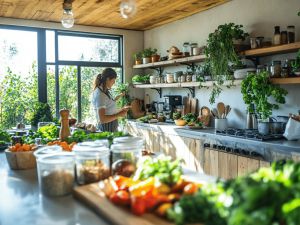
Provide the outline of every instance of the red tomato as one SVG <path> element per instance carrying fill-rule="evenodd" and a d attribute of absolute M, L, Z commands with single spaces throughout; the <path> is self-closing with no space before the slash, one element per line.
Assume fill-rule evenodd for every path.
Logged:
<path fill-rule="evenodd" d="M 143 196 L 144 200 L 145 201 L 147 210 L 151 210 L 152 209 L 158 204 L 159 200 L 156 196 L 153 195 L 152 191 L 150 191 L 145 195 Z"/>
<path fill-rule="evenodd" d="M 122 189 L 124 189 L 124 185 L 127 183 L 128 179 L 130 179 L 130 178 L 119 175 L 115 176 L 113 177 L 115 178 L 113 178 L 117 185 L 120 190 L 123 185 L 123 187 Z"/>
<path fill-rule="evenodd" d="M 146 203 L 144 199 L 142 198 L 144 197 L 133 197 L 131 203 L 131 210 L 134 214 L 139 216 L 144 214 L 146 211 Z"/>
<path fill-rule="evenodd" d="M 187 195 L 191 195 L 196 193 L 198 191 L 198 187 L 197 184 L 193 183 L 189 183 L 191 184 L 187 184 L 184 188 L 183 193 Z"/>
<path fill-rule="evenodd" d="M 121 205 L 129 205 L 130 203 L 130 196 L 128 192 L 123 190 L 120 190 L 116 192 L 111 196 L 110 195 L 110 199 L 114 204 Z"/>

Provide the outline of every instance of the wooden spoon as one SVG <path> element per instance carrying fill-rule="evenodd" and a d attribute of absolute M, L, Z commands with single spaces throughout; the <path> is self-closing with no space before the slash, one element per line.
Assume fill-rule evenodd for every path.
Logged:
<path fill-rule="evenodd" d="M 217 104 L 218 116 L 220 119 L 221 117 L 225 112 L 225 106 L 223 102 L 220 102 Z"/>
<path fill-rule="evenodd" d="M 231 110 L 231 108 L 228 104 L 227 106 L 226 104 L 225 113 L 226 118 L 227 116 Z"/>

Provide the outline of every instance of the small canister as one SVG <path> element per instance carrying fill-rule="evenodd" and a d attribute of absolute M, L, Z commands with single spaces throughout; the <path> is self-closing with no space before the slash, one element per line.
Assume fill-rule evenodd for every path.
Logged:
<path fill-rule="evenodd" d="M 174 83 L 174 74 L 173 73 L 169 73 L 168 75 L 167 73 L 167 83 Z"/>
<path fill-rule="evenodd" d="M 192 75 L 191 74 L 187 74 L 186 77 L 186 82 L 192 82 Z"/>
<path fill-rule="evenodd" d="M 186 75 L 184 74 L 183 73 L 180 77 L 180 81 L 181 83 L 186 82 Z"/>

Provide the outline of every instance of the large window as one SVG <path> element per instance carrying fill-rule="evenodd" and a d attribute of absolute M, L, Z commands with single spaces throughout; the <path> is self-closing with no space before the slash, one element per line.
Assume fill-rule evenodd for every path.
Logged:
<path fill-rule="evenodd" d="M 69 109 L 72 116 L 80 120 L 92 122 L 94 121 L 90 108 L 90 97 L 92 90 L 92 85 L 96 75 L 102 71 L 105 67 L 113 67 L 117 72 L 119 81 L 123 81 L 122 48 L 122 37 L 114 35 L 104 35 L 88 33 L 53 30 L 37 28 L 28 28 L 13 26 L 6 26 L 0 25 L 0 126 L 7 128 L 13 126 L 18 122 L 22 122 L 29 123 L 28 119 L 32 113 L 32 108 L 33 102 L 37 101 L 48 102 L 53 110 L 53 115 L 59 116 L 59 110 L 63 108 Z"/>

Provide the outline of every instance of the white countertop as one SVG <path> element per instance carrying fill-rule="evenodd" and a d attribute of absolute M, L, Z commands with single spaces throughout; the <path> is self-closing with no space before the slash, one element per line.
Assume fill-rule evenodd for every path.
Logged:
<path fill-rule="evenodd" d="M 37 177 L 36 169 L 30 170 L 11 170 L 8 166 L 4 152 L 0 152 L 0 225 L 97 225 L 107 225 L 109 223 L 96 214 L 90 209 L 76 200 L 71 195 L 64 197 L 53 197 L 51 198 L 43 196 L 39 193 L 39 189 Z"/>

